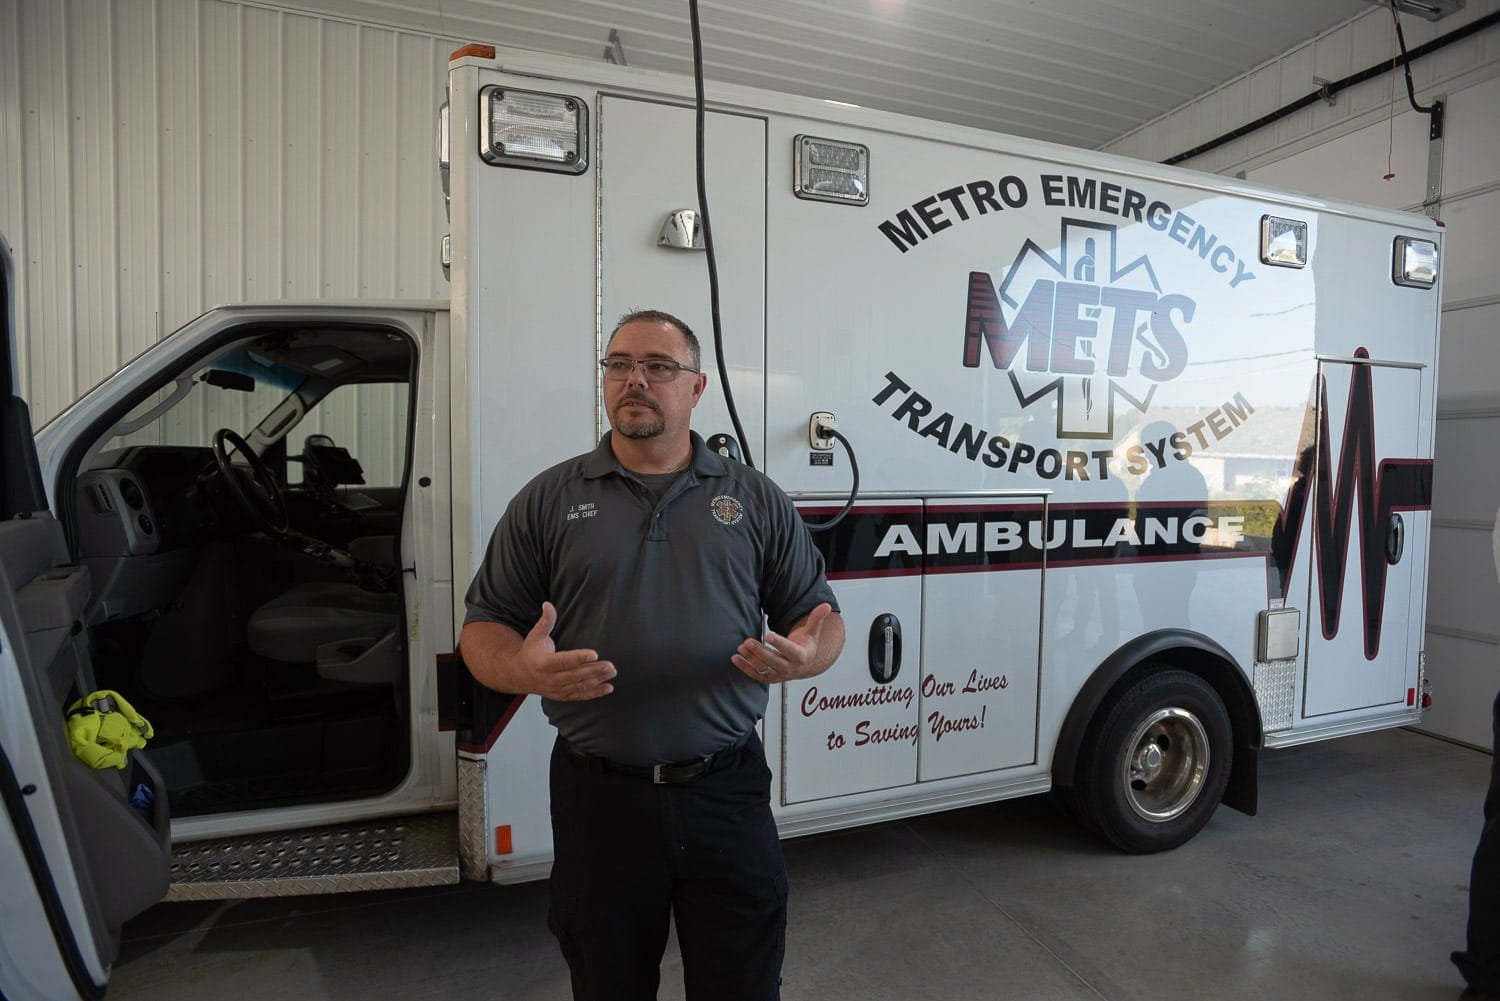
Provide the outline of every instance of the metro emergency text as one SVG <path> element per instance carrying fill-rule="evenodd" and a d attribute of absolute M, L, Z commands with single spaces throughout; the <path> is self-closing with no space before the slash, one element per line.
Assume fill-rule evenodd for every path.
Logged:
<path fill-rule="evenodd" d="M 1257 277 L 1230 245 L 1191 215 L 1145 193 L 1110 180 L 1079 175 L 1043 174 L 1036 178 L 1042 203 L 1050 207 L 1083 209 L 1142 223 L 1192 252 L 1234 288 Z M 1026 206 L 1031 200 L 1031 190 L 1020 176 L 1008 175 L 994 181 L 982 179 L 954 185 L 918 200 L 877 225 L 879 230 L 901 254 L 959 222 Z"/>

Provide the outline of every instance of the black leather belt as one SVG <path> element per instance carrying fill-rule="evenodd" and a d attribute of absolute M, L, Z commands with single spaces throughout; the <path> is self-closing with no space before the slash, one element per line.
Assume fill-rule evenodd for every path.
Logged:
<path fill-rule="evenodd" d="M 655 784 L 678 784 L 695 780 L 722 765 L 749 740 L 752 730 L 725 747 L 707 756 L 674 763 L 649 765 L 634 765 L 617 762 L 580 749 L 563 738 L 558 739 L 559 746 L 573 759 L 583 765 L 604 772 L 610 772 L 648 780 Z"/>

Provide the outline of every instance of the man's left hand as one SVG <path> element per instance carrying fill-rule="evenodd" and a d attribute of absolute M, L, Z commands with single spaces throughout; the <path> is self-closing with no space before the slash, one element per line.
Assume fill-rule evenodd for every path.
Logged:
<path fill-rule="evenodd" d="M 844 632 L 841 618 L 834 614 L 831 605 L 825 602 L 817 606 L 784 636 L 768 630 L 763 640 L 745 639 L 731 658 L 733 665 L 753 680 L 768 684 L 810 677 L 822 672 L 836 659 L 843 644 Z"/>

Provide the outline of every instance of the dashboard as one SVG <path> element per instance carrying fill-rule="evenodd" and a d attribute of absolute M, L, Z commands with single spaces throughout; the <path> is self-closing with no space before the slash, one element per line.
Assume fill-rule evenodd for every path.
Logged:
<path fill-rule="evenodd" d="M 95 588 L 88 619 L 93 623 L 128 617 L 168 606 L 177 600 L 196 564 L 203 545 L 233 528 L 223 525 L 205 491 L 205 473 L 215 469 L 211 448 L 188 446 L 133 446 L 101 454 L 77 481 L 78 535 L 81 561 L 90 569 Z"/>

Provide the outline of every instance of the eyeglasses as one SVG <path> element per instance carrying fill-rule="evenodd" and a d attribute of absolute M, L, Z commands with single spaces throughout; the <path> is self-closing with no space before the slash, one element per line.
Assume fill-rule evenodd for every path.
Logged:
<path fill-rule="evenodd" d="M 606 380 L 616 382 L 627 381 L 638 365 L 649 383 L 663 383 L 675 381 L 682 372 L 698 374 L 701 370 L 687 366 L 674 360 L 654 358 L 644 359 L 636 359 L 625 356 L 609 356 L 601 360 L 600 367 Z"/>

